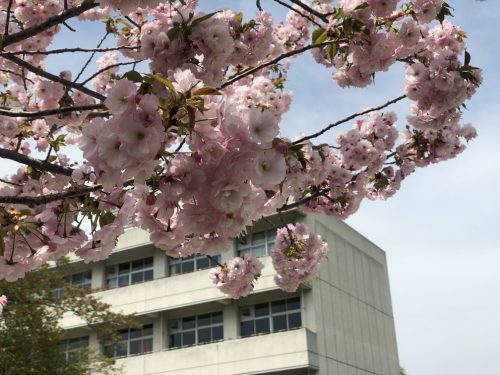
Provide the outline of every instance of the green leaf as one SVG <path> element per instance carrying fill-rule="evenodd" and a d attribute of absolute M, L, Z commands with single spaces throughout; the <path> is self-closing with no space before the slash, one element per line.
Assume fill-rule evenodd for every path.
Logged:
<path fill-rule="evenodd" d="M 207 14 L 192 21 L 191 26 L 195 27 L 196 26 L 203 22 L 203 21 L 207 20 L 212 17 L 219 12 L 217 11 L 215 12 L 214 12 Z"/>
<path fill-rule="evenodd" d="M 331 61 L 332 60 L 333 60 L 336 55 L 338 51 L 338 47 L 337 44 L 331 44 L 326 47 L 326 50 Z"/>
<path fill-rule="evenodd" d="M 354 11 L 361 10 L 366 8 L 370 5 L 366 2 L 363 3 L 354 8 Z"/>
<path fill-rule="evenodd" d="M 31 178 L 35 180 L 39 180 L 42 174 L 43 173 L 38 170 L 37 170 L 30 166 L 26 167 L 26 174 Z"/>
<path fill-rule="evenodd" d="M 181 28 L 178 24 L 178 26 L 175 26 L 167 32 L 167 35 L 171 41 L 172 41 L 178 38 L 181 34 Z"/>
<path fill-rule="evenodd" d="M 106 212 L 102 214 L 101 214 L 99 218 L 99 224 L 101 228 L 109 224 L 113 223 L 116 217 L 115 216 L 112 212 Z"/>
<path fill-rule="evenodd" d="M 471 60 L 471 56 L 467 51 L 466 49 L 465 52 L 464 65 L 469 65 Z"/>
<path fill-rule="evenodd" d="M 129 80 L 130 81 L 137 83 L 141 83 L 143 82 L 143 78 L 141 74 L 138 72 L 134 70 L 132 70 L 123 74 L 123 78 L 125 78 Z"/>
<path fill-rule="evenodd" d="M 174 92 L 176 92 L 176 90 L 174 86 L 165 76 L 160 73 L 155 73 L 150 76 L 153 78 L 153 79 L 161 83 L 167 87 L 170 90 Z"/>
<path fill-rule="evenodd" d="M 450 5 L 445 2 L 444 2 L 440 11 L 436 17 L 437 20 L 442 24 L 446 16 L 450 16 L 452 17 L 453 15 L 451 11 L 453 9 Z"/>
<path fill-rule="evenodd" d="M 196 90 L 192 93 L 193 96 L 200 95 L 222 95 L 222 93 L 215 88 L 210 86 L 205 86 Z"/>
<path fill-rule="evenodd" d="M 328 35 L 325 29 L 321 28 L 317 28 L 319 29 L 315 29 L 312 34 L 312 43 L 315 44 L 319 44 L 326 40 L 328 37 Z"/>

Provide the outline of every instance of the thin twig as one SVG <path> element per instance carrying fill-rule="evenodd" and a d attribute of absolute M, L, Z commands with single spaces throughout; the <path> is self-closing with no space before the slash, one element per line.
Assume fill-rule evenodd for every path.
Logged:
<path fill-rule="evenodd" d="M 68 176 L 72 176 L 71 175 L 74 169 L 56 164 L 52 164 L 20 153 L 16 151 L 0 148 L 0 158 L 12 160 L 39 170 L 50 172 L 56 174 L 60 174 Z"/>
<path fill-rule="evenodd" d="M 74 80 L 74 82 L 77 82 L 80 77 L 88 66 L 94 57 L 96 52 L 92 52 L 91 56 L 89 57 L 79 72 Z M 102 44 L 105 40 L 109 34 L 109 32 L 106 32 L 104 36 L 101 39 L 96 47 L 96 48 L 100 48 Z"/>
<path fill-rule="evenodd" d="M 217 89 L 221 89 L 226 87 L 260 70 L 273 65 L 286 58 L 294 56 L 315 48 L 321 48 L 333 44 L 340 42 L 337 40 L 329 41 L 317 44 L 313 44 L 305 46 L 305 47 L 284 53 L 271 60 L 260 65 L 246 70 L 230 78 Z"/>
<path fill-rule="evenodd" d="M 321 27 L 322 27 L 322 25 L 315 21 L 314 18 L 307 15 L 303 13 L 297 9 L 287 4 L 280 0 L 274 0 L 274 1 L 283 6 L 298 14 L 302 17 L 308 20 L 316 25 L 316 26 Z"/>
<path fill-rule="evenodd" d="M 351 115 L 347 117 L 329 125 L 321 130 L 315 133 L 305 137 L 299 139 L 293 142 L 293 144 L 298 144 L 311 139 L 319 136 L 323 134 L 332 128 L 351 120 L 359 116 L 365 115 L 365 114 L 382 109 L 399 101 L 406 98 L 406 95 L 402 95 L 379 106 L 368 109 Z"/>
<path fill-rule="evenodd" d="M 0 115 L 11 117 L 39 118 L 47 116 L 63 114 L 80 111 L 84 111 L 100 109 L 104 109 L 106 107 L 101 104 L 94 104 L 92 105 L 86 105 L 70 107 L 58 108 L 33 112 L 29 112 L 21 111 L 18 112 L 1 108 L 0 109 Z"/>
<path fill-rule="evenodd" d="M 18 32 L 14 34 L 8 35 L 4 37 L 2 45 L 3 48 L 12 44 L 17 43 L 23 40 L 27 39 L 61 23 L 65 21 L 70 18 L 80 15 L 86 11 L 98 6 L 99 4 L 91 0 L 84 0 L 80 6 L 74 7 L 55 16 L 49 18 L 45 21 L 37 25 Z"/>
<path fill-rule="evenodd" d="M 204 255 L 218 266 L 221 268 L 225 267 L 223 266 L 225 265 L 220 264 L 215 257 L 212 256 L 207 254 L 204 254 Z"/>
<path fill-rule="evenodd" d="M 4 38 L 8 36 L 9 32 L 10 18 L 11 10 L 13 2 L 13 0 L 9 0 L 9 1 L 6 12 L 6 19 L 5 23 L 4 34 L 3 36 Z"/>
<path fill-rule="evenodd" d="M 6 69 L 0 69 L 0 72 L 11 74 L 17 76 L 30 82 L 30 83 L 34 83 L 35 82 L 25 77 L 23 76 L 25 75 Z"/>
<path fill-rule="evenodd" d="M 65 20 L 64 22 L 62 22 L 63 25 L 71 31 L 74 32 L 76 32 L 76 30 L 70 26 L 69 25 Z"/>
<path fill-rule="evenodd" d="M 138 63 L 143 61 L 145 60 L 138 60 L 136 61 L 124 62 L 120 63 L 112 64 L 98 71 L 94 74 L 89 77 L 84 81 L 79 84 L 84 85 L 89 82 L 94 78 L 106 71 L 115 67 L 124 66 Z"/>
<path fill-rule="evenodd" d="M 15 56 L 4 56 L 4 58 L 13 62 L 40 76 L 48 79 L 52 81 L 57 82 L 69 87 L 73 88 L 99 100 L 104 100 L 105 96 L 90 89 L 81 84 L 70 81 L 55 75 L 47 72 L 42 69 L 32 65 L 29 63 Z"/>
<path fill-rule="evenodd" d="M 90 52 L 88 53 L 97 52 L 97 53 L 104 52 L 117 51 L 122 49 L 133 50 L 137 49 L 139 47 L 122 46 L 117 47 L 103 48 L 78 48 L 80 47 L 72 48 L 64 48 L 45 51 L 27 51 L 21 50 L 23 51 L 4 52 L 0 52 L 0 56 L 19 55 L 46 55 L 67 53 L 84 52 Z"/>
<path fill-rule="evenodd" d="M 125 16 L 126 21 L 127 20 L 133 25 L 140 30 L 141 28 L 142 27 L 138 24 L 132 19 L 128 16 Z"/>
<path fill-rule="evenodd" d="M 314 193 L 299 200 L 289 204 L 286 204 L 277 209 L 277 213 L 289 210 L 300 206 L 304 204 L 329 192 L 331 188 L 325 188 Z"/>
<path fill-rule="evenodd" d="M 87 186 L 80 188 L 63 192 L 36 196 L 0 196 L 0 203 L 16 204 L 33 205 L 47 204 L 48 203 L 63 199 L 68 198 L 76 197 L 88 194 L 102 189 L 102 185 L 96 185 L 91 187 L 87 187 Z"/>
<path fill-rule="evenodd" d="M 322 20 L 322 21 L 327 22 L 328 22 L 327 17 L 323 14 L 321 12 L 317 11 L 306 4 L 302 3 L 302 1 L 298 0 L 289 0 L 289 1 L 306 11 Z"/>
<path fill-rule="evenodd" d="M 24 185 L 17 183 L 16 183 L 0 178 L 0 182 L 4 182 L 3 183 L 19 187 L 21 187 Z"/>

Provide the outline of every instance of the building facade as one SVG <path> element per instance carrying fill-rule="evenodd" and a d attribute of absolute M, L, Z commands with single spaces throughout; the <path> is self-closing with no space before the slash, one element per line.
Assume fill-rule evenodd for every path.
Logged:
<path fill-rule="evenodd" d="M 399 375 L 399 366 L 385 253 L 379 248 L 344 223 L 322 215 L 303 215 L 290 211 L 284 216 L 287 222 L 302 222 L 329 243 L 328 259 L 323 262 L 318 277 L 293 294 L 282 292 L 273 282 L 274 271 L 268 253 L 274 241 L 275 232 L 267 221 L 257 224 L 248 236 L 235 242 L 232 248 L 218 256 L 218 261 L 223 262 L 235 256 L 249 254 L 260 257 L 265 267 L 252 295 L 236 301 L 227 298 L 215 288 L 209 279 L 207 269 L 213 266 L 211 260 L 201 255 L 182 259 L 171 259 L 149 243 L 147 232 L 131 227 L 121 236 L 113 253 L 106 261 L 86 265 L 81 262 L 74 262 L 75 273 L 67 277 L 73 284 L 98 290 L 95 294 L 113 306 L 114 310 L 135 315 L 142 325 L 142 329 L 120 331 L 124 344 L 115 351 L 117 365 L 123 365 L 124 375 L 175 375 L 202 374 L 213 375 L 252 374 L 301 375 Z M 98 341 L 81 320 L 69 314 L 60 322 L 67 331 L 66 349 L 68 357 L 80 348 L 100 349 Z"/>

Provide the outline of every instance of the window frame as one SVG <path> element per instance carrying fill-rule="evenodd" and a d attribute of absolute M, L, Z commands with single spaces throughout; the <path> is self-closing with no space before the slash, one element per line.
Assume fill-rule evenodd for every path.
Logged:
<path fill-rule="evenodd" d="M 85 271 L 73 274 L 68 275 L 63 277 L 66 283 L 67 283 L 74 287 L 84 290 L 90 291 L 92 288 L 92 269 L 90 269 Z M 58 299 L 62 298 L 62 287 L 58 287 L 53 289 L 54 296 Z M 75 276 L 85 275 L 88 274 L 87 278 L 84 276 L 81 280 L 88 280 L 88 282 L 78 283 L 74 281 Z"/>
<path fill-rule="evenodd" d="M 240 337 L 248 337 L 261 334 L 267 334 L 277 332 L 286 331 L 303 327 L 303 317 L 302 300 L 300 296 L 297 296 L 288 298 L 241 307 L 239 316 L 240 320 Z M 285 317 L 286 324 L 286 328 L 275 328 L 277 318 Z M 245 333 L 244 325 L 248 325 L 251 321 L 253 328 L 252 333 Z M 291 319 L 295 319 L 298 313 L 300 324 L 291 326 Z M 285 302 L 285 309 L 282 311 L 278 311 L 279 303 Z M 269 329 L 259 330 L 257 324 L 260 323 L 270 328 Z M 289 304 L 296 303 L 298 299 L 299 306 L 294 308 L 289 308 Z M 261 308 L 263 312 L 257 312 L 257 308 Z M 266 309 L 268 313 L 264 313 Z M 248 315 L 244 313 L 248 311 Z"/>
<path fill-rule="evenodd" d="M 149 324 L 144 324 L 141 329 L 133 328 L 127 328 L 118 330 L 118 335 L 122 336 L 122 342 L 117 345 L 114 349 L 114 358 L 123 358 L 127 357 L 147 354 L 153 352 L 154 338 L 154 323 Z M 131 353 L 131 345 L 136 342 L 140 342 L 141 347 L 141 351 L 136 353 Z M 146 340 L 150 342 L 150 346 L 151 350 L 144 350 L 144 343 Z M 144 331 L 151 328 L 151 334 L 148 335 L 144 335 Z M 136 333 L 141 331 L 140 336 L 136 337 L 131 336 Z M 122 354 L 119 350 L 125 351 L 127 354 Z"/>
<path fill-rule="evenodd" d="M 87 355 L 89 351 L 90 347 L 90 336 L 82 336 L 63 340 L 59 344 L 61 347 L 64 354 L 65 361 L 68 363 L 71 360 L 75 358 L 79 361 Z M 71 348 L 71 343 L 77 343 L 77 346 Z M 85 345 L 81 345 L 79 344 L 85 341 Z"/>
<path fill-rule="evenodd" d="M 208 344 L 215 342 L 222 341 L 224 338 L 224 316 L 223 311 L 217 311 L 215 312 L 202 314 L 174 319 L 168 321 L 168 343 L 167 347 L 170 349 L 176 349 L 190 346 L 194 346 Z M 208 329 L 210 332 L 210 337 L 208 341 L 200 341 L 200 331 Z M 185 335 L 194 333 L 194 342 L 186 344 L 184 342 Z M 210 323 L 206 324 L 200 320 L 208 318 L 210 318 Z M 186 321 L 191 321 L 194 325 L 186 327 L 185 326 Z M 176 345 L 174 340 L 179 339 L 179 337 L 181 341 L 179 345 Z M 215 332 L 219 333 L 220 337 L 214 338 Z"/>
<path fill-rule="evenodd" d="M 114 264 L 106 266 L 106 285 L 108 289 L 113 289 L 132 285 L 154 280 L 154 256 L 148 256 L 150 257 L 141 258 L 130 261 Z M 142 265 L 138 268 L 134 269 L 133 263 L 141 261 Z M 136 275 L 142 275 L 141 280 L 136 281 L 132 278 Z M 126 265 L 128 270 L 120 270 L 120 268 L 125 268 Z M 126 280 L 126 283 L 121 284 L 122 280 Z M 145 261 L 149 261 L 151 262 L 146 264 Z"/>
<path fill-rule="evenodd" d="M 181 258 L 168 257 L 168 272 L 169 276 L 175 276 L 212 268 L 218 266 L 215 262 L 203 254 L 195 253 L 190 256 Z M 183 271 L 183 266 L 192 263 L 193 263 L 193 269 L 189 270 Z M 216 255 L 212 256 L 217 262 L 221 263 L 221 254 Z M 208 260 L 208 266 L 206 267 L 199 265 L 198 263 L 205 260 Z M 179 267 L 180 267 L 180 272 L 176 272 L 178 271 L 173 269 Z"/>
<path fill-rule="evenodd" d="M 274 244 L 276 236 L 276 230 L 272 229 L 268 229 L 251 233 L 250 233 L 237 239 L 235 244 L 237 256 L 243 258 L 246 254 L 257 258 L 260 257 L 264 257 L 270 255 L 271 250 L 274 248 Z M 264 241 L 255 243 L 256 242 L 255 237 L 262 234 L 264 232 Z M 260 248 L 264 245 L 264 250 L 263 254 Z"/>

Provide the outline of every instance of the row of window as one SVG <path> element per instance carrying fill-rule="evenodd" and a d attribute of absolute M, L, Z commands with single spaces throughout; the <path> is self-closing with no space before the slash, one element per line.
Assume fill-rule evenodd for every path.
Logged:
<path fill-rule="evenodd" d="M 153 257 L 146 258 L 118 264 L 107 267 L 106 272 L 106 280 L 108 288 L 114 288 L 126 286 L 151 280 L 153 279 L 153 268 L 154 266 Z M 268 230 L 247 235 L 238 240 L 236 245 L 239 257 L 248 256 L 260 257 L 268 255 L 274 244 L 276 233 L 274 230 Z M 206 256 L 199 254 L 195 254 L 188 257 L 182 258 L 170 258 L 169 263 L 169 275 L 177 275 L 215 267 L 220 260 L 220 255 L 215 256 L 211 259 Z M 91 289 L 91 270 L 80 273 L 71 275 L 65 278 L 71 285 L 84 289 Z M 60 294 L 60 291 L 56 290 L 56 295 Z"/>
<path fill-rule="evenodd" d="M 301 327 L 302 323 L 300 301 L 300 296 L 283 300 L 258 304 L 240 309 L 240 336 L 245 337 L 257 334 L 276 332 Z M 221 340 L 224 338 L 223 321 L 223 313 L 223 311 L 182 318 L 169 321 L 169 348 L 175 348 L 203 344 Z M 153 324 L 148 324 L 139 329 L 128 329 L 120 330 L 119 334 L 123 341 L 119 347 L 114 349 L 114 354 L 119 357 L 143 354 L 153 352 Z M 88 349 L 88 337 L 66 340 L 63 344 L 67 359 L 73 359 L 79 351 Z"/>

